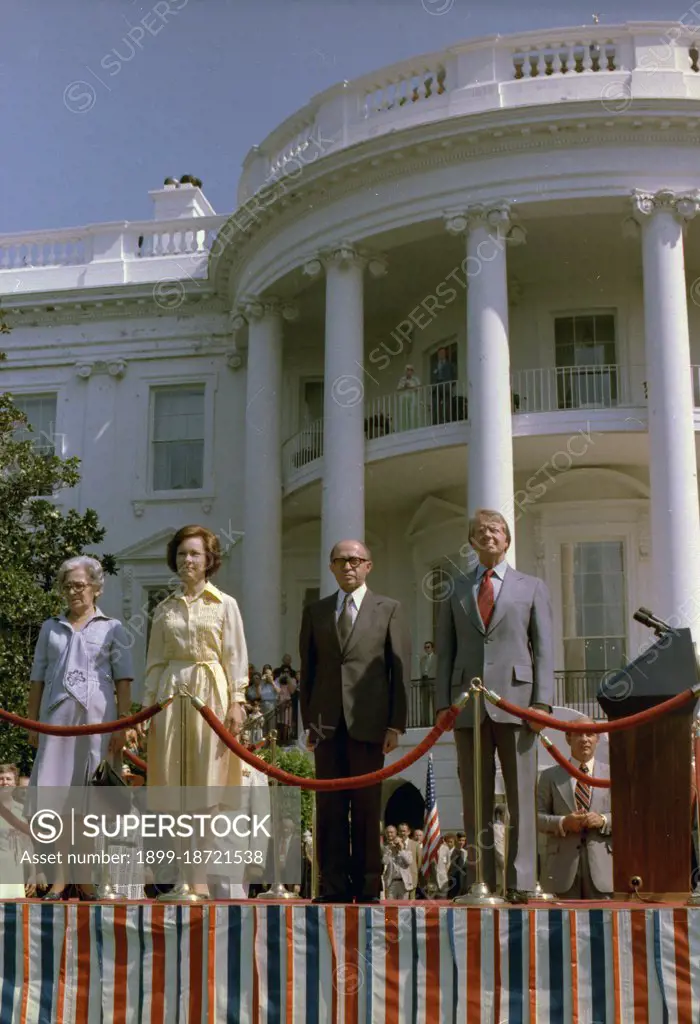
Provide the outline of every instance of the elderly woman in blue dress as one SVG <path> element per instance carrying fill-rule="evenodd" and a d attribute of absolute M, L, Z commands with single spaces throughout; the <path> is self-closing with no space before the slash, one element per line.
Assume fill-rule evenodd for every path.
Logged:
<path fill-rule="evenodd" d="M 36 646 L 28 702 L 28 718 L 55 725 L 79 725 L 109 721 L 129 716 L 133 673 L 128 634 L 119 621 L 104 614 L 95 603 L 103 591 L 104 573 L 99 561 L 86 556 L 78 556 L 65 561 L 58 570 L 57 585 L 66 603 L 65 614 L 52 617 L 43 623 Z M 32 787 L 66 787 L 87 785 L 102 760 L 121 751 L 125 741 L 124 731 L 113 733 L 72 737 L 30 733 L 29 741 L 37 750 L 30 781 Z M 61 899 L 65 888 L 64 881 L 57 876 L 45 898 L 52 900 Z M 94 887 L 80 886 L 82 899 L 95 899 Z"/>

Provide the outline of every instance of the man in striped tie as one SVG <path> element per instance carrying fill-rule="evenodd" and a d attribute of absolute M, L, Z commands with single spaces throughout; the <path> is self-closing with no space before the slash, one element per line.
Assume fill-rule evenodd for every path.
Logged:
<path fill-rule="evenodd" d="M 548 834 L 547 860 L 543 878 L 544 887 L 562 899 L 585 899 L 592 900 L 609 898 L 613 888 L 612 853 L 612 817 L 610 809 L 610 790 L 590 786 L 580 779 L 574 779 L 560 764 L 542 770 L 538 786 L 538 826 L 540 831 Z M 599 735 L 592 733 L 571 733 L 565 735 L 571 749 L 571 764 L 584 774 L 598 778 L 610 778 L 608 765 L 594 758 Z"/>

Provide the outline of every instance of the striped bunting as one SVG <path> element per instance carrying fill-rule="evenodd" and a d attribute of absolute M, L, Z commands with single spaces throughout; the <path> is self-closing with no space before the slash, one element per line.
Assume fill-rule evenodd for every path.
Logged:
<path fill-rule="evenodd" d="M 615 1024 L 685 1024 L 700 1017 L 700 909 L 682 907 L 573 909 L 535 908 L 482 910 L 427 902 L 361 907 L 240 903 L 185 906 L 153 904 L 48 904 L 0 903 L 0 1021 L 4 1024 L 194 1024 L 205 1019 L 228 1024 L 355 1024 L 459 1024 Z"/>

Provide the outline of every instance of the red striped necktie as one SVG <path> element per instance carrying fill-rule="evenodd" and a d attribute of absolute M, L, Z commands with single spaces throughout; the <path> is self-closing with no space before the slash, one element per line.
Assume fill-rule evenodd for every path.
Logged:
<path fill-rule="evenodd" d="M 577 779 L 575 790 L 575 799 L 577 811 L 586 813 L 590 810 L 592 793 L 591 786 Z M 587 775 L 589 771 L 587 764 L 581 764 L 580 771 Z"/>
<path fill-rule="evenodd" d="M 483 575 L 480 585 L 477 599 L 478 609 L 485 628 L 487 629 L 493 613 L 495 601 L 494 586 L 493 587 L 492 577 L 494 573 L 494 569 L 487 569 Z"/>

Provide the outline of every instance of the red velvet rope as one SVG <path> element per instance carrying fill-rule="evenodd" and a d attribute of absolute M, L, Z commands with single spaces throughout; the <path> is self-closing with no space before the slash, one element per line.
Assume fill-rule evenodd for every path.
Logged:
<path fill-rule="evenodd" d="M 129 751 L 127 748 L 123 748 L 123 755 L 129 762 L 137 768 L 147 773 L 147 762 L 143 759 Z"/>
<path fill-rule="evenodd" d="M 551 741 L 547 741 L 544 737 L 540 736 L 540 739 L 545 747 L 556 762 L 560 765 L 573 777 L 594 788 L 608 789 L 612 786 L 610 779 L 597 778 L 581 771 L 573 765 L 570 761 Z"/>
<path fill-rule="evenodd" d="M 597 734 L 621 731 L 637 727 L 697 699 L 697 695 L 691 688 L 656 706 L 630 716 L 610 722 L 588 722 L 559 720 L 548 714 L 515 705 L 496 694 L 486 698 L 499 708 L 521 719 L 564 732 Z"/>
<path fill-rule="evenodd" d="M 155 704 L 132 715 L 115 721 L 73 726 L 58 726 L 27 719 L 0 708 L 0 718 L 29 731 L 58 736 L 74 736 L 111 733 L 133 727 L 152 718 L 169 704 L 172 698 L 161 703 Z"/>
<path fill-rule="evenodd" d="M 242 760 L 283 784 L 315 791 L 338 791 L 365 788 L 375 785 L 397 774 L 411 765 L 430 750 L 444 732 L 451 730 L 461 709 L 454 706 L 448 709 L 442 724 L 436 725 L 416 747 L 393 764 L 368 774 L 338 779 L 312 779 L 300 778 L 262 760 L 237 741 L 209 707 L 195 705 L 202 716 L 226 746 Z"/>

